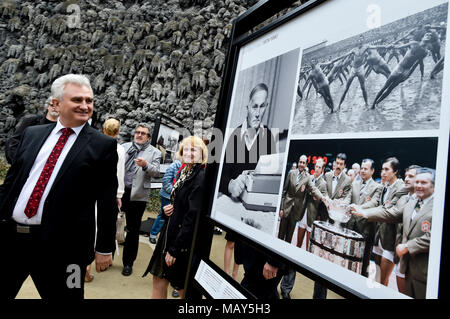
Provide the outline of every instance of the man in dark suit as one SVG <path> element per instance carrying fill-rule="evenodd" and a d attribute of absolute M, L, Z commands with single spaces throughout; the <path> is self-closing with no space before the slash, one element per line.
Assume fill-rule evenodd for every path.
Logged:
<path fill-rule="evenodd" d="M 0 292 L 0 299 L 11 299 L 16 296 L 26 278 L 30 275 L 41 297 L 45 299 L 63 298 L 68 299 L 80 299 L 84 297 L 84 277 L 87 265 L 95 259 L 97 271 L 106 270 L 112 263 L 112 253 L 114 246 L 117 212 L 116 193 L 118 184 L 116 174 L 117 159 L 116 141 L 92 128 L 87 123 L 93 112 L 93 93 L 88 79 L 83 75 L 68 74 L 55 80 L 52 86 L 53 103 L 59 112 L 58 123 L 29 127 L 24 131 L 14 163 L 9 170 L 0 191 L 0 248 L 2 252 Z M 97 219 L 94 213 L 97 204 Z"/>
<path fill-rule="evenodd" d="M 58 118 L 58 113 L 55 107 L 52 102 L 52 98 L 51 96 L 46 100 L 45 107 L 45 114 L 30 114 L 25 116 L 21 119 L 17 125 L 15 130 L 11 136 L 6 140 L 5 147 L 5 155 L 8 162 L 10 165 L 13 162 L 23 133 L 26 128 L 30 126 L 46 124 L 50 124 L 56 122 Z"/>

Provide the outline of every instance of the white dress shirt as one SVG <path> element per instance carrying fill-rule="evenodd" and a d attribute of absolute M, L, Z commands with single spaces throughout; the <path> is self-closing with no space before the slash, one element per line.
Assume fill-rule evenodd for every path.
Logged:
<path fill-rule="evenodd" d="M 250 151 L 250 150 L 255 142 L 259 134 L 259 130 L 262 129 L 264 129 L 264 127 L 261 123 L 257 131 L 255 129 L 248 127 L 248 125 L 247 118 L 246 117 L 242 125 L 241 132 L 241 138 L 244 137 L 246 145 L 248 151 Z M 249 129 L 250 131 L 250 129 L 254 130 L 257 133 L 252 137 L 254 138 L 250 139 Z"/>
<path fill-rule="evenodd" d="M 118 159 L 117 168 L 117 175 L 118 183 L 117 198 L 121 199 L 124 193 L 125 184 L 124 180 L 125 174 L 125 151 L 123 147 L 123 146 L 118 143 L 117 146 Z"/>
<path fill-rule="evenodd" d="M 419 214 L 421 209 L 433 198 L 433 195 L 432 195 L 428 197 L 422 201 L 419 212 L 416 211 L 416 209 L 414 209 L 411 216 L 411 220 L 414 220 L 417 214 Z"/>
<path fill-rule="evenodd" d="M 338 176 L 337 176 L 333 174 L 332 187 L 332 194 L 334 194 L 335 190 L 339 180 L 341 177 L 343 173 L 342 171 Z"/>
<path fill-rule="evenodd" d="M 61 131 L 64 127 L 58 120 L 56 125 L 41 148 L 35 160 L 28 177 L 21 191 L 13 211 L 12 217 L 17 223 L 29 225 L 40 225 L 43 211 L 43 207 L 47 196 L 58 173 L 67 155 L 85 124 L 71 129 L 74 131 L 69 137 L 57 161 L 41 198 L 37 212 L 32 218 L 28 218 L 25 214 L 25 208 L 48 158 L 62 133 Z"/>

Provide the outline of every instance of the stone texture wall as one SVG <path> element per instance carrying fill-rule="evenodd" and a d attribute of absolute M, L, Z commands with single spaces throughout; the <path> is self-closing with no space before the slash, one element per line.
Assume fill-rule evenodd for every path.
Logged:
<path fill-rule="evenodd" d="M 10 135 L 18 121 L 25 114 L 38 113 L 49 95 L 51 82 L 59 76 L 69 73 L 82 73 L 89 76 L 95 95 L 95 111 L 92 125 L 98 128 L 109 115 L 122 120 L 121 140 L 127 139 L 137 122 L 153 122 L 156 114 L 160 112 L 181 122 L 192 129 L 194 119 L 203 120 L 203 128 L 208 129 L 213 125 L 224 65 L 233 19 L 253 5 L 257 0 L 177 0 L 117 1 L 113 0 L 29 1 L 2 0 L 0 4 L 0 119 L 0 149 L 4 144 L 5 138 Z"/>

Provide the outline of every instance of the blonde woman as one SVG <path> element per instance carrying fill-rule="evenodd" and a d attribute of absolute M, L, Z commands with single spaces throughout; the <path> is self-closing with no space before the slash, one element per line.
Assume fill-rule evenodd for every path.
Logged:
<path fill-rule="evenodd" d="M 169 282 L 177 290 L 182 298 L 183 296 L 183 289 L 187 271 L 189 254 L 193 236 L 195 221 L 200 211 L 202 200 L 204 173 L 208 155 L 207 147 L 201 138 L 195 136 L 191 136 L 182 140 L 179 147 L 178 154 L 182 164 L 182 167 L 177 175 L 171 194 L 171 204 L 164 206 L 164 217 L 166 220 L 165 224 L 155 248 L 154 252 L 144 276 L 149 272 L 153 275 L 153 286 L 152 299 L 166 299 Z"/>
<path fill-rule="evenodd" d="M 117 201 L 119 208 L 122 206 L 121 199 L 124 193 L 124 183 L 125 161 L 125 151 L 122 145 L 121 146 L 118 142 L 117 147 L 118 158 L 117 169 L 118 188 L 117 193 Z M 110 118 L 105 121 L 103 128 L 103 133 L 113 138 L 117 138 L 119 134 L 120 130 L 120 122 L 116 119 Z"/>
<path fill-rule="evenodd" d="M 122 206 L 121 199 L 124 193 L 124 178 L 125 156 L 125 151 L 122 145 L 118 144 L 117 145 L 118 160 L 117 167 L 117 172 L 118 186 L 116 198 L 117 198 L 117 203 L 119 208 Z M 111 118 L 106 120 L 103 126 L 103 133 L 113 138 L 117 138 L 119 134 L 120 130 L 120 123 L 117 119 Z M 90 265 L 88 265 L 87 270 L 85 276 L 85 282 L 90 282 L 95 278 L 90 272 Z"/>

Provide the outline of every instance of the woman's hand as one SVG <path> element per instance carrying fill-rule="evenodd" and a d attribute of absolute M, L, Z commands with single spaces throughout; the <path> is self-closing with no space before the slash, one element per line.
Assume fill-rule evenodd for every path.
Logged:
<path fill-rule="evenodd" d="M 167 217 L 171 216 L 174 210 L 174 208 L 172 204 L 170 204 L 165 206 L 164 205 L 163 210 L 166 216 L 169 216 Z"/>
<path fill-rule="evenodd" d="M 166 263 L 168 267 L 172 266 L 175 263 L 176 259 L 175 257 L 171 256 L 169 252 L 167 252 L 165 258 Z"/>

